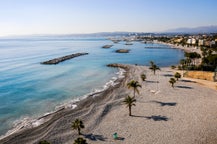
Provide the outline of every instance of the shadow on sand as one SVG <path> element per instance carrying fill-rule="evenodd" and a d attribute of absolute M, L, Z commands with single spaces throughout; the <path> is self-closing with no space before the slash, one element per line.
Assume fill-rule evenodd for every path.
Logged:
<path fill-rule="evenodd" d="M 181 80 L 182 82 L 195 83 L 197 83 L 195 81 L 187 80 Z"/>
<path fill-rule="evenodd" d="M 169 121 L 167 120 L 170 119 L 165 116 L 157 115 L 159 116 L 153 116 L 153 115 L 145 118 L 156 121 Z"/>
<path fill-rule="evenodd" d="M 146 80 L 147 83 L 159 83 L 159 81 L 150 81 Z"/>
<path fill-rule="evenodd" d="M 169 74 L 165 74 L 162 76 L 169 77 L 173 77 L 175 75 Z"/>
<path fill-rule="evenodd" d="M 174 86 L 178 88 L 189 89 L 194 89 L 192 87 L 184 86 Z"/>
<path fill-rule="evenodd" d="M 153 116 L 155 115 L 149 116 L 140 116 L 132 115 L 132 117 L 146 118 L 147 119 L 157 121 L 169 121 L 167 120 L 170 119 L 165 116 L 157 115 L 159 116 Z"/>
<path fill-rule="evenodd" d="M 107 138 L 102 135 L 95 135 L 91 133 L 92 134 L 83 134 L 84 137 L 90 140 L 95 141 L 105 141 Z"/>
<path fill-rule="evenodd" d="M 176 106 L 177 104 L 178 103 L 172 102 L 165 102 L 155 101 L 151 101 L 151 102 L 159 104 L 162 106 Z"/>
<path fill-rule="evenodd" d="M 114 140 L 122 140 L 122 142 L 125 138 L 122 137 L 118 137 Z"/>

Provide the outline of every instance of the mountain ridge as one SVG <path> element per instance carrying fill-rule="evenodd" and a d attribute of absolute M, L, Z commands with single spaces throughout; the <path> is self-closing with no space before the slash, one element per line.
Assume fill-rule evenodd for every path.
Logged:
<path fill-rule="evenodd" d="M 209 26 L 203 26 L 191 28 L 189 27 L 185 27 L 170 29 L 165 31 L 165 32 L 180 33 L 217 33 L 217 25 L 211 25 Z"/>

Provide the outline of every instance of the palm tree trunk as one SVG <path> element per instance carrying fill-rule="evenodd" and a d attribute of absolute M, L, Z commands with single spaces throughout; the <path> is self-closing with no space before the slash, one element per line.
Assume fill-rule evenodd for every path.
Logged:
<path fill-rule="evenodd" d="M 134 99 L 135 97 L 135 93 L 136 91 L 134 87 L 134 89 Z"/>
<path fill-rule="evenodd" d="M 129 106 L 129 116 L 131 116 L 131 106 Z"/>
<path fill-rule="evenodd" d="M 81 135 L 80 128 L 78 128 L 78 134 Z"/>

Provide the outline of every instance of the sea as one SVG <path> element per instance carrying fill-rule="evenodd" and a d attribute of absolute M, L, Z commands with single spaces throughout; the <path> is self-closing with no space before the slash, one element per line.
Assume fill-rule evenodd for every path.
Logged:
<path fill-rule="evenodd" d="M 1 37 L 0 40 L 0 135 L 3 135 L 25 119 L 34 119 L 44 115 L 45 114 L 54 111 L 63 104 L 70 102 L 77 101 L 91 93 L 97 92 L 107 88 L 120 76 L 121 71 L 120 69 L 107 67 L 106 65 L 112 63 L 134 64 L 143 65 L 149 65 L 149 61 L 154 61 L 158 66 L 163 67 L 178 64 L 180 59 L 184 57 L 183 51 L 171 48 L 167 45 L 148 43 L 142 43 L 138 41 L 132 42 L 132 45 L 125 45 L 126 41 L 122 41 L 116 44 L 105 37 L 93 37 L 55 36 L 24 36 L 22 37 Z M 55 58 L 75 53 L 80 53 L 82 52 L 86 52 L 90 54 L 71 59 L 55 65 L 43 65 L 41 62 Z M 116 49 L 130 49 L 130 53 L 116 53 Z M 102 48 L 103 45 L 113 44 L 112 48 L 106 49 Z"/>

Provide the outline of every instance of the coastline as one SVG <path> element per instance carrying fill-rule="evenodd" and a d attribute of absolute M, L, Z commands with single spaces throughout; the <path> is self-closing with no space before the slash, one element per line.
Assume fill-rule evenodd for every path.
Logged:
<path fill-rule="evenodd" d="M 191 46 L 192 47 L 187 47 L 179 45 L 180 46 L 178 46 L 174 44 L 168 43 L 157 41 L 154 43 L 160 44 L 167 45 L 171 47 L 171 48 L 180 49 L 184 51 L 185 52 L 196 52 L 200 54 L 201 54 L 201 50 Z"/>
<path fill-rule="evenodd" d="M 61 104 L 55 107 L 55 110 L 47 113 L 37 118 L 26 117 L 22 119 L 18 120 L 15 123 L 12 129 L 11 129 L 6 133 L 5 134 L 0 136 L 0 144 L 1 142 L 1 141 L 8 138 L 9 137 L 14 137 L 12 136 L 23 132 L 24 131 L 32 129 L 39 127 L 44 124 L 48 122 L 48 121 L 52 121 L 52 118 L 56 116 L 54 115 L 59 115 L 60 113 L 64 113 L 70 111 L 75 112 L 73 111 L 78 111 L 83 107 L 81 106 L 87 103 L 91 103 L 92 98 L 97 99 L 95 98 L 100 97 L 108 91 L 115 89 L 118 87 L 125 78 L 126 73 L 127 71 L 127 67 L 112 66 L 113 64 L 109 65 L 106 66 L 111 67 L 119 69 L 116 77 L 112 77 L 101 89 L 95 89 L 91 92 L 85 95 L 78 98 L 74 99 L 69 102 Z"/>
<path fill-rule="evenodd" d="M 88 139 L 88 143 L 115 143 L 111 136 L 113 132 L 118 132 L 119 136 L 125 139 L 117 142 L 122 143 L 127 143 L 131 144 L 135 142 L 135 140 L 140 143 L 144 141 L 148 143 L 166 143 L 171 142 L 191 144 L 196 143 L 206 143 L 210 144 L 217 139 L 215 135 L 213 136 L 217 130 L 216 120 L 213 118 L 217 116 L 212 109 L 217 108 L 215 101 L 217 97 L 216 91 L 207 88 L 191 81 L 181 80 L 173 90 L 169 84 L 168 80 L 173 72 L 170 68 L 167 67 L 158 72 L 156 76 L 149 70 L 147 66 L 141 66 L 129 65 L 115 64 L 111 67 L 120 67 L 126 69 L 125 77 L 117 80 L 118 84 L 110 87 L 107 89 L 96 95 L 92 95 L 76 103 L 78 105 L 73 109 L 64 108 L 48 116 L 49 119 L 44 123 L 36 127 L 25 129 L 0 140 L 0 143 L 8 144 L 19 143 L 36 143 L 41 140 L 47 140 L 54 144 L 62 143 L 69 144 L 78 136 L 76 132 L 71 130 L 71 123 L 74 119 L 79 118 L 83 120 L 86 128 L 83 131 L 83 137 L 87 138 L 100 136 L 101 140 L 92 141 L 91 139 Z M 133 108 L 134 117 L 128 117 L 127 109 L 122 104 L 124 97 L 129 94 L 132 95 L 132 90 L 127 89 L 126 84 L 133 79 L 137 80 L 144 86 L 139 90 L 141 91 L 137 99 L 136 107 Z M 144 72 L 148 75 L 146 82 L 142 82 L 139 75 Z M 158 104 L 171 104 L 171 106 L 158 106 Z M 160 118 L 156 122 L 154 118 Z M 159 83 L 155 83 L 155 81 L 159 81 Z M 189 112 L 189 108 L 191 108 L 191 112 Z M 184 115 L 185 119 L 181 119 Z M 166 129 L 164 130 L 164 125 Z"/>

